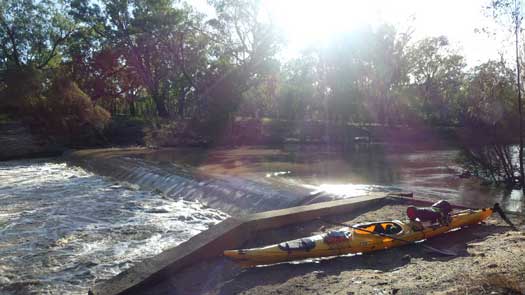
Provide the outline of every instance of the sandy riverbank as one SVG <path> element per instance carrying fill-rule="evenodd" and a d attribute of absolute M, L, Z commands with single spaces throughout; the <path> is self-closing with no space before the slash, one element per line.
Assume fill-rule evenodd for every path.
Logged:
<path fill-rule="evenodd" d="M 456 257 L 445 257 L 430 253 L 422 247 L 415 245 L 363 255 L 336 258 L 297 264 L 288 263 L 248 269 L 241 269 L 231 262 L 221 258 L 194 266 L 175 275 L 159 288 L 177 294 L 371 294 L 522 294 L 525 290 L 525 233 L 513 231 L 497 216 L 493 216 L 484 224 L 452 232 L 427 242 L 430 246 L 454 250 L 460 255 Z M 248 246 L 262 245 L 287 238 L 293 238 L 329 229 L 326 225 L 317 221 L 299 226 L 289 227 L 275 232 L 269 236 L 262 237 Z M 358 211 L 352 216 L 342 216 L 332 217 L 333 221 L 353 223 L 391 218 L 403 218 L 404 206 L 390 205 L 360 215 Z M 525 223 L 523 217 L 511 217 L 523 232 Z"/>

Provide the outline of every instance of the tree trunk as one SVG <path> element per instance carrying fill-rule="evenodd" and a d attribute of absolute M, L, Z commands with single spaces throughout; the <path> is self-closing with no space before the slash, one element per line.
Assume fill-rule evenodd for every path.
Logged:
<path fill-rule="evenodd" d="M 185 118 L 184 117 L 185 105 L 185 94 L 181 94 L 179 97 L 178 102 L 178 114 L 181 119 Z"/>
<path fill-rule="evenodd" d="M 136 113 L 135 101 L 133 100 L 132 99 L 129 103 L 129 107 L 130 115 L 134 117 L 136 116 L 137 112 Z"/>
<path fill-rule="evenodd" d="M 519 49 L 519 42 L 520 24 L 521 20 L 520 8 L 517 1 L 515 1 L 515 38 L 516 54 L 517 76 L 518 99 L 519 121 L 519 154 L 520 184 L 521 188 L 524 193 L 525 191 L 525 179 L 523 161 L 523 133 L 522 104 L 521 93 L 520 72 Z"/>
<path fill-rule="evenodd" d="M 163 118 L 167 118 L 169 117 L 169 113 L 167 109 L 166 102 L 164 98 L 157 94 L 156 94 L 152 96 L 155 103 L 157 112 L 160 117 Z"/>

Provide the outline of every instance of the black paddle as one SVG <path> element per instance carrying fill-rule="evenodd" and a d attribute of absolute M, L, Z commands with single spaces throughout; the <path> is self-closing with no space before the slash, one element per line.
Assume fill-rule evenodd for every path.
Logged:
<path fill-rule="evenodd" d="M 356 227 L 341 223 L 333 222 L 322 219 L 319 217 L 318 219 L 323 222 L 334 225 L 338 225 L 348 227 L 366 232 L 383 237 L 391 238 L 391 239 L 403 242 L 407 244 L 416 244 L 416 242 L 417 241 L 410 241 L 395 237 L 387 234 L 374 232 L 375 231 L 370 231 L 365 229 Z M 457 256 L 457 253 L 454 252 L 450 250 L 443 250 L 439 249 L 423 244 L 417 243 L 418 244 L 427 249 L 434 252 L 449 256 Z"/>
<path fill-rule="evenodd" d="M 493 207 L 493 211 L 498 212 L 501 218 L 514 230 L 518 230 L 514 224 L 508 218 L 500 206 L 499 203 L 495 203 Z"/>

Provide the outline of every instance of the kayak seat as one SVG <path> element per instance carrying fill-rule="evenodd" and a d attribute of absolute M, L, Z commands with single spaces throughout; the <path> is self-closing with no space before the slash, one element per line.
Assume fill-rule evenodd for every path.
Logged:
<path fill-rule="evenodd" d="M 395 224 L 387 224 L 386 226 L 385 233 L 389 235 L 394 235 L 399 233 L 403 230 L 402 229 L 399 225 Z"/>
<path fill-rule="evenodd" d="M 382 225 L 383 224 L 376 224 L 375 229 L 373 231 L 376 233 L 381 234 L 385 234 L 385 230 Z"/>

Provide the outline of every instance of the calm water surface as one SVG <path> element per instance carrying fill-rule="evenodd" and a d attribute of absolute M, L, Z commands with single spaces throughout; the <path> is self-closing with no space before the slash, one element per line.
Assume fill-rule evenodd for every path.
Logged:
<path fill-rule="evenodd" d="M 463 170 L 456 161 L 459 151 L 451 149 L 432 150 L 373 148 L 357 150 L 346 150 L 322 147 L 296 147 L 292 146 L 280 149 L 260 148 L 251 147 L 231 149 L 206 150 L 186 149 L 174 149 L 161 151 L 145 156 L 147 159 L 161 163 L 174 162 L 194 167 L 201 171 L 219 176 L 228 175 L 278 185 L 287 185 L 303 187 L 316 191 L 324 191 L 343 198 L 365 194 L 369 192 L 392 192 L 405 191 L 414 192 L 415 196 L 434 199 L 446 199 L 461 204 L 474 207 L 491 206 L 495 202 L 501 202 L 506 210 L 518 212 L 523 210 L 523 196 L 520 191 L 509 191 L 497 187 L 482 185 L 480 180 L 474 177 L 467 179 L 458 177 Z"/>
<path fill-rule="evenodd" d="M 138 190 L 132 185 L 113 182 L 106 178 L 92 174 L 82 169 L 49 160 L 0 162 L 0 294 L 86 294 L 89 287 L 98 281 L 107 279 L 130 267 L 136 262 L 176 245 L 227 217 L 225 213 L 205 207 L 198 203 L 169 199 L 157 194 Z"/>

